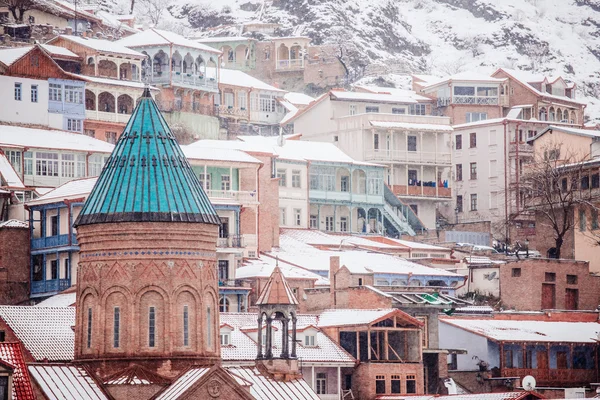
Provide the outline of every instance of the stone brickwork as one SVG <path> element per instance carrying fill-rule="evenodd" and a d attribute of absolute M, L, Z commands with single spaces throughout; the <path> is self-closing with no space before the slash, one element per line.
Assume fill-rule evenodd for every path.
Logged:
<path fill-rule="evenodd" d="M 29 228 L 22 228 L 2 227 L 0 230 L 0 304 L 5 305 L 15 305 L 24 303 L 29 299 L 30 277 L 30 235 Z"/>
<path fill-rule="evenodd" d="M 215 246 L 218 226 L 192 223 L 144 222 L 122 222 L 79 226 L 77 234 L 80 247 L 80 261 L 78 270 L 77 315 L 75 334 L 75 359 L 87 363 L 98 376 L 105 377 L 127 367 L 132 360 L 159 375 L 173 378 L 193 364 L 218 364 L 220 352 L 219 339 L 218 293 Z M 117 306 L 119 315 L 119 329 L 115 328 Z M 150 318 L 154 319 L 154 335 L 151 334 Z M 118 331 L 118 343 L 114 339 Z"/>
<path fill-rule="evenodd" d="M 577 310 L 595 310 L 600 302 L 600 278 L 589 274 L 589 264 L 586 262 L 570 260 L 540 259 L 526 259 L 500 265 L 500 288 L 501 300 L 506 307 L 520 311 L 538 311 L 543 308 L 562 309 L 569 309 L 567 297 L 577 295 Z M 555 299 L 553 307 L 544 307 L 544 299 L 549 302 L 548 296 L 553 290 Z M 547 285 L 545 290 L 543 285 Z"/>
<path fill-rule="evenodd" d="M 360 363 L 353 374 L 352 385 L 352 391 L 357 399 L 374 399 L 377 397 L 376 388 L 376 379 L 379 375 L 385 378 L 385 390 L 384 394 L 392 394 L 391 387 L 391 380 L 393 376 L 398 376 L 401 380 L 401 389 L 400 393 L 406 394 L 406 376 L 414 376 L 416 380 L 416 384 L 417 394 L 424 394 L 423 387 L 424 383 L 423 372 L 423 365 L 420 363 Z"/>

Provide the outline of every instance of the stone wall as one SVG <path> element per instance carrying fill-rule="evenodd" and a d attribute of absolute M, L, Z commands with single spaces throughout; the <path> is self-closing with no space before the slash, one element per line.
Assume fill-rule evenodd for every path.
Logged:
<path fill-rule="evenodd" d="M 5 227 L 0 229 L 0 304 L 5 305 L 14 305 L 23 303 L 29 300 L 30 278 L 30 233 L 28 228 L 9 228 Z"/>

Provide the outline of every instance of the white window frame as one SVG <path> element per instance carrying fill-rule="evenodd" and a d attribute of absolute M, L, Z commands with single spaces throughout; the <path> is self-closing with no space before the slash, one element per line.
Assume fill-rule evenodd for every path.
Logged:
<path fill-rule="evenodd" d="M 18 82 L 17 82 L 15 83 L 14 84 L 14 100 L 17 101 L 22 101 L 22 83 Z"/>
<path fill-rule="evenodd" d="M 31 85 L 31 102 L 33 103 L 37 103 L 38 101 L 38 85 Z"/>
<path fill-rule="evenodd" d="M 294 218 L 295 226 L 301 226 L 302 224 L 302 211 L 301 209 L 295 208 L 294 211 Z"/>
<path fill-rule="evenodd" d="M 231 176 L 229 175 L 221 175 L 221 190 L 224 191 L 230 191 L 231 189 Z"/>

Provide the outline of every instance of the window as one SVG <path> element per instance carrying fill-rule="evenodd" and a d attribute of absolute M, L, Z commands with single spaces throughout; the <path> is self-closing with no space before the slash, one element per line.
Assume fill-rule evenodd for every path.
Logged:
<path fill-rule="evenodd" d="M 457 195 L 456 200 L 456 211 L 460 213 L 463 212 L 463 196 L 461 195 Z"/>
<path fill-rule="evenodd" d="M 406 378 L 406 393 L 413 394 L 411 393 L 416 393 L 416 376 L 414 375 L 407 375 Z"/>
<path fill-rule="evenodd" d="M 472 132 L 469 134 L 470 144 L 470 148 L 475 148 L 477 147 L 477 143 L 476 132 Z"/>
<path fill-rule="evenodd" d="M 83 98 L 81 88 L 77 87 L 78 86 L 65 85 L 65 100 L 67 103 L 71 103 L 82 104 L 83 102 Z"/>
<path fill-rule="evenodd" d="M 358 286 L 362 286 L 363 284 L 363 278 L 359 278 L 358 281 Z"/>
<path fill-rule="evenodd" d="M 5 155 L 12 166 L 17 173 L 21 173 L 22 171 L 22 153 L 19 151 L 9 150 L 5 150 Z"/>
<path fill-rule="evenodd" d="M 453 353 L 448 355 L 448 370 L 458 370 L 457 355 L 456 353 Z"/>
<path fill-rule="evenodd" d="M 348 217 L 340 217 L 340 231 L 343 232 L 347 232 L 348 230 Z"/>
<path fill-rule="evenodd" d="M 205 190 L 210 190 L 211 188 L 211 174 L 207 173 L 207 174 L 202 173 L 200 174 L 199 175 L 199 180 L 202 186 Z"/>
<path fill-rule="evenodd" d="M 271 95 L 267 95 L 261 94 L 259 97 L 260 111 L 263 112 L 275 112 L 276 108 L 275 100 Z"/>
<path fill-rule="evenodd" d="M 384 375 L 376 375 L 376 381 L 375 379 L 376 389 L 376 394 L 383 394 L 386 392 L 385 377 Z"/>
<path fill-rule="evenodd" d="M 84 129 L 84 133 L 85 135 L 90 137 L 95 138 L 95 130 L 89 129 Z"/>
<path fill-rule="evenodd" d="M 545 281 L 548 282 L 555 282 L 556 280 L 556 273 L 546 272 L 545 275 Z"/>
<path fill-rule="evenodd" d="M 70 262 L 68 258 L 67 258 L 65 259 L 64 260 L 64 267 L 63 276 L 65 279 L 69 278 L 70 274 L 70 267 L 69 269 Z"/>
<path fill-rule="evenodd" d="M 119 348 L 120 346 L 120 308 L 118 307 L 114 307 L 113 326 L 113 347 L 115 348 Z"/>
<path fill-rule="evenodd" d="M 22 99 L 22 84 L 20 83 L 15 83 L 14 86 L 14 99 L 17 101 L 21 101 Z"/>
<path fill-rule="evenodd" d="M 457 150 L 461 150 L 462 148 L 462 134 L 457 134 L 455 139 L 456 139 L 455 149 Z"/>
<path fill-rule="evenodd" d="M 238 107 L 242 110 L 246 110 L 248 106 L 247 103 L 247 93 L 245 92 L 240 91 L 237 96 L 238 100 Z"/>
<path fill-rule="evenodd" d="M 300 226 L 302 225 L 301 210 L 302 209 L 294 209 L 294 221 L 296 226 Z"/>
<path fill-rule="evenodd" d="M 546 160 L 559 160 L 560 156 L 560 149 L 552 149 L 548 151 L 545 151 L 544 156 Z"/>
<path fill-rule="evenodd" d="M 188 305 L 184 305 L 183 308 L 183 346 L 189 346 L 189 312 Z"/>
<path fill-rule="evenodd" d="M 567 274 L 566 277 L 567 284 L 577 284 L 578 282 L 578 277 L 577 275 L 573 275 Z"/>
<path fill-rule="evenodd" d="M 317 373 L 316 376 L 316 393 L 319 394 L 326 394 L 327 383 L 326 378 L 326 373 Z"/>
<path fill-rule="evenodd" d="M 401 379 L 400 375 L 391 375 L 391 393 L 395 394 L 400 393 L 401 393 Z"/>
<path fill-rule="evenodd" d="M 406 108 L 392 108 L 392 114 L 406 114 Z"/>
<path fill-rule="evenodd" d="M 99 176 L 102 169 L 108 158 L 100 155 L 93 155 L 89 157 L 89 176 Z"/>
<path fill-rule="evenodd" d="M 350 104 L 349 107 L 349 115 L 356 115 L 357 113 L 357 105 L 355 104 Z"/>
<path fill-rule="evenodd" d="M 117 140 L 117 133 L 115 132 L 107 132 L 105 133 L 106 137 L 106 140 L 108 143 L 115 144 Z"/>
<path fill-rule="evenodd" d="M 457 181 L 461 181 L 463 180 L 462 165 L 463 164 L 456 164 L 456 179 Z"/>
<path fill-rule="evenodd" d="M 334 217 L 332 216 L 326 216 L 326 231 L 334 231 Z"/>
<path fill-rule="evenodd" d="M 5 342 L 6 338 L 6 335 L 4 330 L 1 330 L 0 333 L 0 342 Z"/>
<path fill-rule="evenodd" d="M 587 221 L 586 220 L 586 214 L 585 210 L 581 209 L 579 211 L 579 228 L 581 232 L 585 232 L 586 230 Z"/>
<path fill-rule="evenodd" d="M 50 236 L 55 236 L 59 234 L 58 217 L 58 215 L 52 215 L 50 218 L 50 232 L 51 232 Z"/>
<path fill-rule="evenodd" d="M 409 114 L 412 115 L 426 115 L 426 105 L 424 104 L 412 104 L 410 105 L 409 106 Z"/>
<path fill-rule="evenodd" d="M 379 148 L 379 135 L 378 133 L 374 133 L 373 136 L 373 148 L 376 150 L 380 149 Z"/>
<path fill-rule="evenodd" d="M 41 176 L 58 176 L 58 154 L 56 153 L 36 152 L 36 175 Z"/>
<path fill-rule="evenodd" d="M 475 96 L 475 88 L 473 87 L 458 86 L 454 86 L 453 91 L 454 95 L 457 96 Z"/>
<path fill-rule="evenodd" d="M 349 176 L 342 176 L 340 180 L 340 188 L 341 192 L 349 192 Z"/>
<path fill-rule="evenodd" d="M 497 160 L 490 160 L 489 165 L 489 177 L 496 177 L 497 175 Z"/>
<path fill-rule="evenodd" d="M 583 176 L 581 179 L 581 189 L 589 189 L 590 185 L 590 181 L 589 176 Z"/>
<path fill-rule="evenodd" d="M 155 338 L 156 330 L 155 332 L 156 326 L 156 315 L 155 307 L 151 306 L 150 308 L 149 306 L 148 317 L 148 346 L 151 347 L 155 347 L 155 342 L 156 336 Z"/>
<path fill-rule="evenodd" d="M 58 274 L 59 260 L 51 260 L 50 263 L 50 270 L 51 274 L 50 278 L 51 280 L 55 280 L 58 279 Z"/>
<path fill-rule="evenodd" d="M 479 97 L 483 96 L 484 97 L 493 97 L 498 96 L 498 88 L 496 87 L 477 87 L 477 96 Z"/>
<path fill-rule="evenodd" d="M 287 186 L 286 181 L 287 174 L 285 169 L 277 169 L 277 178 L 279 178 L 279 186 L 281 187 L 285 187 Z"/>
<path fill-rule="evenodd" d="M 280 208 L 280 224 L 281 226 L 285 226 L 286 224 L 286 209 L 284 208 Z"/>
<path fill-rule="evenodd" d="M 88 312 L 87 331 L 87 349 L 91 348 L 92 336 L 92 319 L 93 315 L 92 308 L 88 308 Z"/>
<path fill-rule="evenodd" d="M 299 170 L 292 170 L 292 187 L 295 188 L 301 188 L 301 171 Z"/>
<path fill-rule="evenodd" d="M 315 335 L 308 335 L 304 336 L 304 345 L 308 347 L 314 347 L 316 342 L 315 339 Z"/>
<path fill-rule="evenodd" d="M 507 368 L 513 368 L 513 351 L 511 350 L 504 350 L 504 367 Z"/>
<path fill-rule="evenodd" d="M 226 346 L 230 344 L 230 333 L 225 332 L 221 332 L 223 333 L 220 333 L 220 342 L 221 346 Z M 264 334 L 263 336 L 265 336 Z"/>
<path fill-rule="evenodd" d="M 230 301 L 229 300 L 227 297 L 222 297 L 219 302 L 219 311 L 222 312 L 229 312 Z"/>
<path fill-rule="evenodd" d="M 475 122 L 485 120 L 487 119 L 487 113 L 472 112 L 468 112 L 467 114 L 466 112 L 466 123 Z"/>
<path fill-rule="evenodd" d="M 475 162 L 471 163 L 470 164 L 470 179 L 472 180 L 476 180 L 477 178 L 477 163 Z"/>
<path fill-rule="evenodd" d="M 596 209 L 592 209 L 591 212 L 591 228 L 592 230 L 596 230 L 599 228 L 598 215 L 598 210 Z"/>
<path fill-rule="evenodd" d="M 339 137 L 338 135 L 334 135 L 333 140 L 334 142 L 338 142 L 339 141 Z"/>
<path fill-rule="evenodd" d="M 410 136 L 407 136 L 407 150 L 409 151 L 413 151 L 413 152 L 417 151 L 417 137 L 412 135 L 408 135 Z"/>
<path fill-rule="evenodd" d="M 82 130 L 82 120 L 74 119 L 69 118 L 68 120 L 67 118 L 67 129 L 68 131 L 77 132 L 81 132 Z"/>
<path fill-rule="evenodd" d="M 38 85 L 31 85 L 31 102 L 33 103 L 37 103 L 38 101 Z"/>
<path fill-rule="evenodd" d="M 471 194 L 470 196 L 471 206 L 470 210 L 473 211 L 477 211 L 477 194 Z"/>
<path fill-rule="evenodd" d="M 366 113 L 379 113 L 379 107 L 377 106 L 366 106 Z"/>
<path fill-rule="evenodd" d="M 318 219 L 317 215 L 310 215 L 310 228 L 313 229 L 318 229 Z"/>
<path fill-rule="evenodd" d="M 231 185 L 230 176 L 228 175 L 221 175 L 221 190 L 223 191 L 227 191 L 231 190 Z"/>
<path fill-rule="evenodd" d="M 63 85 L 50 83 L 49 86 L 49 101 L 56 101 L 61 102 L 62 100 L 62 86 Z"/>

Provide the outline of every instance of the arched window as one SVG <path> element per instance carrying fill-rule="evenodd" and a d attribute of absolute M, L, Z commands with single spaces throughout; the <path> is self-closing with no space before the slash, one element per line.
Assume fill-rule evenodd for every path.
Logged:
<path fill-rule="evenodd" d="M 545 107 L 541 107 L 539 110 L 539 120 L 542 121 L 546 121 L 547 119 L 547 112 Z"/>
<path fill-rule="evenodd" d="M 222 297 L 219 303 L 219 306 L 220 312 L 229 312 L 229 306 L 230 304 L 229 299 L 225 298 L 227 297 Z"/>

